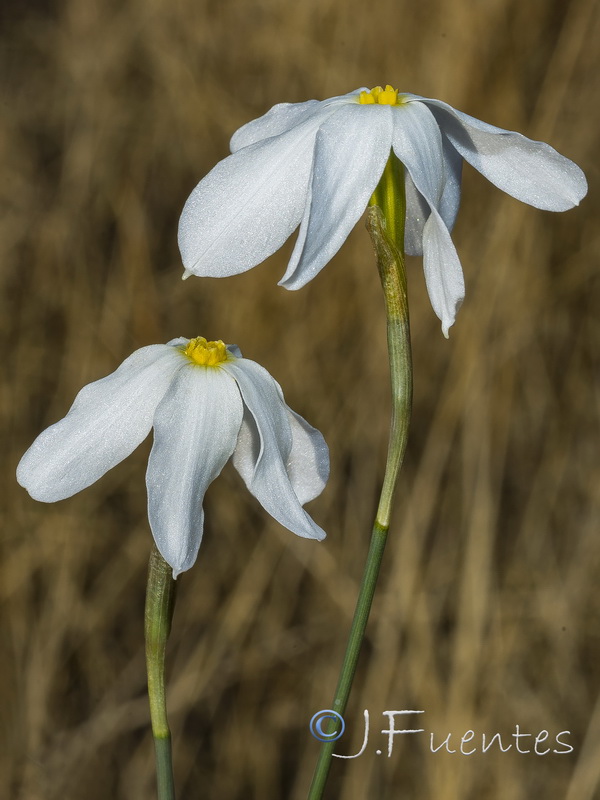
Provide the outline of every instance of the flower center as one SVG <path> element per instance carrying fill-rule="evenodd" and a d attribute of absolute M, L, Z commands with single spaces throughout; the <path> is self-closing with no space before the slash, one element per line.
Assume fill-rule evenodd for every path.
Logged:
<path fill-rule="evenodd" d="M 219 340 L 215 341 L 208 341 L 203 337 L 197 337 L 190 340 L 184 351 L 184 353 L 190 360 L 199 365 L 208 366 L 215 366 L 229 360 L 230 356 L 223 341 Z"/>
<path fill-rule="evenodd" d="M 385 89 L 378 85 L 368 92 L 366 91 L 362 91 L 359 96 L 359 104 L 375 104 L 400 105 L 403 101 L 398 99 L 398 90 L 395 90 L 391 85 L 386 85 Z"/>

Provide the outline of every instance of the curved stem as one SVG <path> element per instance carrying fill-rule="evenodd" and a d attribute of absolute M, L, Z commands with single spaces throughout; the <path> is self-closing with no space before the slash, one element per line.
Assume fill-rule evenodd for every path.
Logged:
<path fill-rule="evenodd" d="M 403 251 L 405 209 L 403 165 L 392 154 L 368 208 L 367 225 L 374 247 L 385 299 L 392 396 L 392 413 L 386 469 L 368 554 L 347 646 L 333 702 L 331 708 L 343 717 L 346 708 L 372 603 L 387 538 L 394 492 L 406 448 L 412 401 L 412 367 L 406 278 Z M 328 740 L 322 745 L 307 800 L 320 800 L 323 795 L 336 743 Z M 335 733 L 336 725 L 330 725 L 329 735 Z"/>
<path fill-rule="evenodd" d="M 176 583 L 172 576 L 172 569 L 161 556 L 157 548 L 153 546 L 149 563 L 145 613 L 145 636 L 149 702 L 156 757 L 157 789 L 158 800 L 175 800 L 171 745 L 171 736 L 167 718 L 165 684 L 165 654 L 175 603 Z"/>

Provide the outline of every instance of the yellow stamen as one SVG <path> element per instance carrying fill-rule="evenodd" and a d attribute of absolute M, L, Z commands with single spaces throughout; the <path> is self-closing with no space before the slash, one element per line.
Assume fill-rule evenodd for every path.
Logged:
<path fill-rule="evenodd" d="M 395 90 L 391 85 L 386 85 L 385 89 L 379 86 L 374 87 L 370 92 L 362 91 L 359 96 L 359 104 L 377 104 L 398 105 L 402 103 L 402 100 L 398 98 L 398 90 Z"/>
<path fill-rule="evenodd" d="M 206 366 L 214 366 L 227 361 L 232 358 L 228 352 L 223 341 L 219 340 L 215 341 L 208 341 L 202 336 L 191 339 L 183 352 L 190 360 L 199 365 Z"/>

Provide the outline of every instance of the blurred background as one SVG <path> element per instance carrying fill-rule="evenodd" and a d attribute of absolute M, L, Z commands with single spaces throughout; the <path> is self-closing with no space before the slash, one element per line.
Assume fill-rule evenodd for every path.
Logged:
<path fill-rule="evenodd" d="M 80 387 L 114 370 L 136 348 L 180 336 L 222 338 L 268 368 L 284 387 L 288 403 L 323 432 L 331 448 L 332 476 L 324 494 L 307 509 L 329 534 L 324 544 L 298 539 L 267 516 L 229 465 L 205 496 L 206 530 L 198 561 L 181 579 L 168 657 L 168 694 L 179 799 L 304 799 L 319 747 L 307 728 L 313 712 L 329 707 L 356 597 L 384 466 L 389 410 L 384 309 L 368 236 L 360 223 L 331 265 L 296 294 L 277 287 L 294 242 L 248 274 L 224 280 L 192 278 L 183 284 L 175 228 L 190 189 L 224 156 L 233 130 L 279 102 L 318 99 L 388 82 L 404 91 L 437 97 L 483 120 L 548 142 L 583 167 L 592 188 L 580 208 L 561 214 L 544 213 L 512 200 L 466 166 L 462 207 L 453 236 L 465 270 L 467 297 L 447 342 L 427 298 L 420 259 L 408 262 L 415 374 L 413 423 L 386 556 L 339 753 L 357 753 L 364 737 L 363 711 L 370 711 L 371 735 L 363 756 L 334 762 L 327 797 L 338 800 L 389 799 L 548 798 L 587 800 L 600 796 L 600 646 L 598 446 L 598 135 L 599 13 L 594 0 L 337 1 L 81 0 L 6 1 L 2 6 L 0 239 L 2 480 L 0 691 L 0 782 L 6 797 L 28 800 L 138 800 L 155 796 L 153 752 L 146 695 L 143 632 L 145 577 L 151 541 L 146 518 L 144 472 L 151 441 L 81 495 L 54 505 L 35 503 L 14 481 L 17 460 L 39 432 L 65 414 Z M 397 737 L 387 759 L 384 709 L 425 711 L 395 726 L 424 728 L 424 734 Z M 518 746 L 532 750 L 536 734 L 549 731 L 543 752 L 562 730 L 573 752 L 517 754 L 515 726 L 531 735 Z M 450 732 L 452 750 L 471 729 L 475 754 L 431 752 Z M 481 752 L 481 734 L 499 734 L 511 750 Z"/>

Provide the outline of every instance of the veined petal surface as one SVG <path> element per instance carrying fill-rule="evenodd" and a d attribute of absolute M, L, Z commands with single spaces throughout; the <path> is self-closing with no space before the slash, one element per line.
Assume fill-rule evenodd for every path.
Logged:
<path fill-rule="evenodd" d="M 427 199 L 428 204 L 439 208 L 445 184 L 446 172 L 441 132 L 433 115 L 425 105 L 414 102 L 410 102 L 394 109 L 392 145 L 395 154 L 403 162 L 419 192 Z"/>
<path fill-rule="evenodd" d="M 156 411 L 154 422 L 154 444 L 150 455 L 146 479 L 148 495 L 148 512 L 150 524 L 158 549 L 173 569 L 174 577 L 191 567 L 196 559 L 202 537 L 204 516 L 202 506 L 204 495 L 208 486 L 219 474 L 234 450 L 243 415 L 242 399 L 235 381 L 221 368 L 186 364 L 176 377 Z"/>
<path fill-rule="evenodd" d="M 328 447 L 321 433 L 295 412 L 286 405 L 292 436 L 292 445 L 287 464 L 287 472 L 292 486 L 301 506 L 314 499 L 321 494 L 328 480 L 330 464 Z"/>
<path fill-rule="evenodd" d="M 262 116 L 249 122 L 237 130 L 233 135 L 230 142 L 230 148 L 232 153 L 253 143 L 281 134 L 302 123 L 311 117 L 321 116 L 325 119 L 329 114 L 333 106 L 355 101 L 355 97 L 361 90 L 322 101 L 313 100 L 297 103 L 282 103 L 274 106 Z"/>
<path fill-rule="evenodd" d="M 435 312 L 442 322 L 442 329 L 445 336 L 455 319 L 455 314 L 464 297 L 464 281 L 461 265 L 447 227 L 438 210 L 443 194 L 446 178 L 444 155 L 441 133 L 433 116 L 424 104 L 411 102 L 402 107 L 402 118 L 396 117 L 394 128 L 393 145 L 394 152 L 405 165 L 417 189 L 432 210 L 423 228 L 424 272 L 429 296 Z"/>
<path fill-rule="evenodd" d="M 445 179 L 439 206 L 439 212 L 447 228 L 451 232 L 456 221 L 460 205 L 463 158 L 442 131 L 442 143 L 445 171 Z"/>
<path fill-rule="evenodd" d="M 271 137 L 279 135 L 302 123 L 311 116 L 321 107 L 321 103 L 315 99 L 299 103 L 282 103 L 274 106 L 262 116 L 245 124 L 234 133 L 230 141 L 230 149 L 232 154 L 242 148 Z"/>
<path fill-rule="evenodd" d="M 430 214 L 430 210 L 429 205 L 417 190 L 408 170 L 405 169 L 405 189 L 406 211 L 404 238 L 404 247 L 406 255 L 415 256 L 421 256 L 423 252 L 423 232 L 425 224 Z"/>
<path fill-rule="evenodd" d="M 287 406 L 283 402 L 280 388 L 267 371 L 254 362 L 244 359 L 239 361 L 226 363 L 222 367 L 238 382 L 245 408 L 244 419 L 233 458 L 233 462 L 248 488 L 269 514 L 290 530 L 300 536 L 320 540 L 325 538 L 325 533 L 302 508 L 301 501 L 291 482 L 290 470 L 303 499 L 314 491 L 321 478 L 307 478 L 302 481 L 297 476 L 297 469 L 310 463 L 310 459 L 299 451 L 306 446 L 306 439 L 301 443 L 299 431 L 294 431 L 298 439 L 294 453 L 294 439 Z M 319 449 L 320 466 L 323 474 L 323 455 Z M 294 460 L 294 466 L 289 470 L 290 459 Z"/>
<path fill-rule="evenodd" d="M 280 247 L 299 224 L 302 216 L 311 168 L 313 147 L 318 121 L 311 120 L 279 136 L 245 147 L 217 164 L 213 169 L 196 187 L 186 202 L 179 223 L 178 240 L 184 266 L 191 274 L 213 277 L 223 277 L 243 272 L 259 264 Z"/>
<path fill-rule="evenodd" d="M 543 210 L 564 211 L 577 205 L 587 192 L 587 182 L 583 172 L 577 165 L 557 152 L 554 148 L 543 142 L 531 140 L 519 133 L 495 127 L 457 110 L 439 100 L 419 98 L 428 105 L 436 117 L 443 131 L 463 158 L 500 189 L 521 201 Z"/>
<path fill-rule="evenodd" d="M 286 272 L 279 284 L 288 289 L 298 289 L 312 279 L 338 251 L 362 214 L 382 174 L 391 150 L 392 132 L 392 110 L 390 106 L 347 103 L 338 107 L 335 113 L 322 123 L 317 133 L 312 171 L 310 201 L 305 210 L 298 240 Z"/>
<path fill-rule="evenodd" d="M 302 506 L 322 493 L 329 477 L 330 464 L 328 447 L 321 433 L 287 405 L 280 385 L 273 379 L 282 405 L 285 409 L 291 433 L 291 447 L 287 461 L 286 468 L 293 489 Z M 252 444 L 253 451 L 257 448 Z M 252 466 L 256 461 L 254 457 Z"/>
<path fill-rule="evenodd" d="M 457 312 L 464 299 L 465 289 L 462 267 L 449 232 L 436 209 L 432 208 L 432 212 L 425 226 L 423 238 L 423 266 L 426 284 L 432 306 L 441 323 L 444 336 L 448 338 L 450 328 L 454 323 Z"/>
<path fill-rule="evenodd" d="M 67 498 L 89 486 L 126 457 L 144 440 L 150 431 L 155 411 L 177 372 L 184 364 L 181 354 L 174 348 L 167 345 L 152 345 L 138 350 L 125 360 L 115 372 L 82 388 L 66 417 L 44 431 L 34 442 L 22 458 L 17 470 L 17 480 L 37 501 L 52 502 Z"/>
<path fill-rule="evenodd" d="M 444 165 L 444 182 L 439 205 L 440 215 L 449 231 L 453 230 L 460 204 L 462 167 L 463 159 L 442 132 L 442 146 Z M 423 253 L 423 233 L 425 224 L 429 216 L 429 205 L 416 189 L 407 169 L 405 175 L 406 209 L 405 244 L 405 250 L 408 255 L 420 257 Z"/>
<path fill-rule="evenodd" d="M 444 183 L 438 209 L 446 227 L 451 231 L 454 226 L 460 205 L 460 190 L 463 160 L 446 136 L 442 132 L 442 147 L 444 162 Z M 404 248 L 408 256 L 423 256 L 423 230 L 429 217 L 429 205 L 415 188 L 415 185 L 407 170 L 405 170 L 406 210 L 406 225 L 404 235 Z"/>

